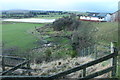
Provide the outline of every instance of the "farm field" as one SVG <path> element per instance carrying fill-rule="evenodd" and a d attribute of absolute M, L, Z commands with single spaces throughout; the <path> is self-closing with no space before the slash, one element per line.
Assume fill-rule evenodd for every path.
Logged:
<path fill-rule="evenodd" d="M 63 15 L 55 14 L 51 14 L 49 15 L 39 15 L 36 17 L 35 18 L 48 19 L 56 19 L 60 18 L 64 16 L 70 16 L 67 14 L 61 14 Z"/>
<path fill-rule="evenodd" d="M 41 24 L 25 23 L 9 22 L 3 22 L 2 26 L 3 30 L 2 28 L 2 33 L 3 43 L 6 45 L 3 45 L 7 48 L 13 47 L 17 47 L 21 48 L 21 50 L 30 48 L 34 46 L 34 47 L 37 45 L 32 43 L 35 42 L 39 39 L 37 37 L 39 36 L 32 35 L 32 33 L 31 32 L 35 30 L 35 26 L 40 27 L 44 25 L 45 24 Z M 96 31 L 95 36 L 96 34 L 96 39 L 97 43 L 101 44 L 102 45 L 108 45 L 108 47 L 111 41 L 116 41 L 118 40 L 117 33 L 118 27 L 117 23 L 107 22 L 100 23 L 96 22 L 98 23 L 94 22 L 91 22 L 94 27 L 96 27 Z M 90 22 L 83 22 L 85 24 Z M 51 31 L 49 32 L 53 33 Z M 50 30 L 52 29 L 48 29 Z M 46 36 L 48 36 L 47 34 Z M 115 35 L 117 36 L 114 36 Z"/>
<path fill-rule="evenodd" d="M 5 46 L 2 46 L 8 49 L 11 48 L 17 48 L 21 51 L 19 52 L 22 52 L 26 50 L 34 47 L 37 46 L 36 41 L 39 39 L 37 38 L 36 37 L 32 35 L 31 30 L 34 30 L 36 25 L 36 27 L 40 26 L 38 27 L 45 25 L 43 24 L 38 24 L 26 23 L 22 23 L 8 22 L 3 22 L 2 25 L 2 37 L 3 45 Z"/>

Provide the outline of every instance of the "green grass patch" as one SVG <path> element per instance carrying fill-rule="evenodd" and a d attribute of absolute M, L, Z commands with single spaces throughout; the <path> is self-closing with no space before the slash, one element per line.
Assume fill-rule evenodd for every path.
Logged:
<path fill-rule="evenodd" d="M 93 23 L 95 27 L 96 25 L 97 30 L 98 30 L 96 34 L 97 38 L 96 37 L 97 41 L 97 42 L 101 42 L 110 44 L 110 42 L 114 41 L 118 41 L 118 23 L 114 22 L 103 22 L 101 23 Z"/>
<path fill-rule="evenodd" d="M 36 37 L 32 35 L 31 30 L 35 30 L 35 26 L 40 26 L 38 27 L 45 25 L 43 24 L 39 24 L 25 23 L 17 23 L 13 22 L 5 23 L 7 22 L 4 23 L 3 21 L 2 28 L 2 36 L 3 40 L 2 38 L 4 45 L 4 47 L 7 48 L 16 47 L 20 48 L 21 52 L 26 51 L 24 50 L 30 49 L 36 46 L 37 44 L 34 43 L 39 39 L 37 38 Z"/>
<path fill-rule="evenodd" d="M 52 14 L 48 15 L 39 15 L 35 18 L 47 19 L 58 19 L 63 17 L 64 16 L 70 16 L 67 14 L 61 14 L 63 15 L 55 14 Z"/>

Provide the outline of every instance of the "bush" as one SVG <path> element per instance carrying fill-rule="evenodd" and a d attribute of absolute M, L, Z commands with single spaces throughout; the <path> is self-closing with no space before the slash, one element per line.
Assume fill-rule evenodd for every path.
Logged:
<path fill-rule="evenodd" d="M 61 18 L 55 21 L 55 23 L 54 21 L 52 25 L 55 31 L 68 30 L 72 30 L 72 31 L 76 29 L 77 29 L 77 28 L 79 25 L 80 21 L 74 19 L 70 17 L 64 17 L 62 18 Z"/>
<path fill-rule="evenodd" d="M 73 54 L 76 54 L 80 52 L 80 50 L 82 50 L 84 48 L 86 48 L 95 44 L 95 40 L 94 36 L 95 34 L 95 30 L 94 32 L 95 27 L 94 27 L 89 23 L 83 23 L 79 26 L 78 30 L 73 32 L 71 39 L 71 44 L 74 52 L 77 52 Z"/>
<path fill-rule="evenodd" d="M 73 15 L 69 17 L 64 17 L 59 19 L 54 22 L 53 23 L 52 25 L 54 29 L 54 30 L 58 31 L 65 30 L 69 31 L 68 30 L 73 32 L 71 36 L 71 44 L 73 51 L 74 52 L 70 55 L 73 57 L 75 57 L 80 51 L 81 50 L 84 48 L 88 47 L 95 44 L 94 34 L 96 33 L 94 33 L 96 28 L 94 27 L 93 26 L 90 22 L 81 22 L 78 20 L 77 20 L 75 15 Z"/>

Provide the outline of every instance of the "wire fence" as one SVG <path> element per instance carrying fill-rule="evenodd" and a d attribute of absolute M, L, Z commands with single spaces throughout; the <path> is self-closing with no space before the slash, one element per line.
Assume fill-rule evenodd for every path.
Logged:
<path fill-rule="evenodd" d="M 104 46 L 96 44 L 91 46 L 90 46 L 86 48 L 84 48 L 81 50 L 80 51 L 78 55 L 82 57 L 83 57 L 87 56 L 92 55 L 92 58 L 96 59 L 104 56 L 105 55 L 109 54 L 110 52 L 110 46 Z"/>

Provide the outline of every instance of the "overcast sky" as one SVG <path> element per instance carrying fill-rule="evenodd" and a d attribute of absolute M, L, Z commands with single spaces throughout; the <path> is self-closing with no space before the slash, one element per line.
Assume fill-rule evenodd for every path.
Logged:
<path fill-rule="evenodd" d="M 26 10 L 27 9 L 32 10 L 30 9 L 35 10 L 33 9 L 38 10 L 55 10 L 70 11 L 77 11 L 84 12 L 88 11 L 101 12 L 113 12 L 117 11 L 118 7 L 118 1 L 120 0 L 1 0 L 0 3 L 0 10 L 4 10 L 17 9 L 22 9 Z"/>

